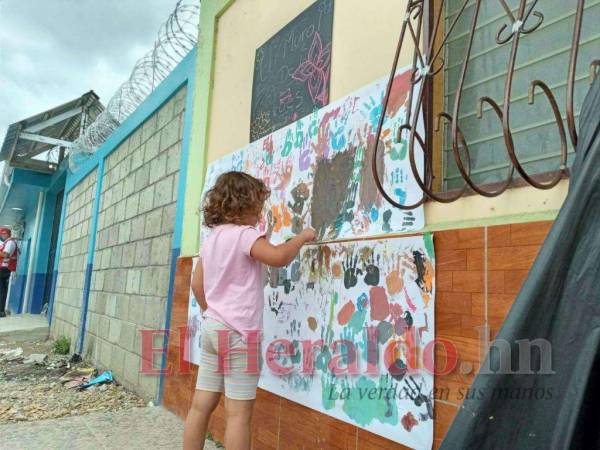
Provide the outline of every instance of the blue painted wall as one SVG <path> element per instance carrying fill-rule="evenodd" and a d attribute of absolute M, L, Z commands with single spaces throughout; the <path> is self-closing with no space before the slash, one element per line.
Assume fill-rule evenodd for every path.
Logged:
<path fill-rule="evenodd" d="M 43 307 L 44 293 L 48 275 L 48 263 L 51 240 L 52 227 L 58 194 L 65 186 L 67 168 L 66 161 L 52 176 L 46 175 L 23 169 L 15 169 L 12 187 L 26 187 L 26 195 L 31 197 L 27 203 L 31 206 L 25 211 L 24 222 L 24 229 L 20 244 L 20 253 L 16 273 L 14 274 L 7 304 L 12 313 L 40 313 Z M 38 240 L 35 246 L 32 242 L 36 220 L 38 192 L 45 192 Z M 24 310 L 25 301 L 24 297 L 29 267 L 28 266 L 30 255 L 33 251 L 37 252 L 33 264 L 33 270 L 31 277 L 30 299 L 27 311 Z"/>

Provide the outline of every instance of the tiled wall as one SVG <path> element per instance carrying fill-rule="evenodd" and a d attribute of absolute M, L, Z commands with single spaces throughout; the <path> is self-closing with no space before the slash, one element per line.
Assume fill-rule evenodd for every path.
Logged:
<path fill-rule="evenodd" d="M 96 187 L 97 171 L 95 170 L 86 177 L 68 194 L 66 205 L 66 211 L 62 244 L 58 269 L 58 274 L 51 332 L 52 337 L 67 336 L 71 341 L 71 349 L 74 349 L 79 333 L 85 276 L 86 270 L 90 228 L 94 196 Z"/>
<path fill-rule="evenodd" d="M 436 338 L 449 340 L 457 347 L 459 360 L 456 369 L 448 375 L 435 377 L 438 395 L 446 398 L 437 401 L 435 409 L 435 431 L 436 445 L 440 443 L 457 411 L 462 399 L 478 370 L 482 353 L 480 336 L 484 336 L 485 327 L 489 328 L 489 339 L 493 339 L 501 326 L 553 222 L 535 222 L 439 232 L 435 233 L 437 289 L 436 294 Z M 438 368 L 446 363 L 441 349 L 435 357 Z"/>
<path fill-rule="evenodd" d="M 435 402 L 435 449 L 439 446 L 457 411 L 461 395 L 470 385 L 479 366 L 480 356 L 480 332 L 487 324 L 493 337 L 501 325 L 553 222 L 526 223 L 446 231 L 434 233 L 437 277 L 436 317 L 436 337 L 449 340 L 457 347 L 459 360 L 455 370 L 445 376 L 436 376 L 436 389 L 443 398 Z M 253 449 L 375 449 L 380 450 L 405 449 L 405 447 L 295 403 L 259 389 L 253 422 Z M 180 350 L 177 329 L 186 325 L 191 262 L 191 258 L 179 258 L 177 266 L 171 325 L 172 332 L 168 352 L 169 367 L 174 372 L 164 380 L 164 406 L 184 417 L 189 409 L 194 389 L 197 369 L 193 365 L 188 373 L 181 373 L 179 362 Z M 223 401 L 211 421 L 210 429 L 215 438 L 223 440 L 225 421 Z M 440 351 L 436 356 L 436 367 L 445 365 L 445 355 Z"/>

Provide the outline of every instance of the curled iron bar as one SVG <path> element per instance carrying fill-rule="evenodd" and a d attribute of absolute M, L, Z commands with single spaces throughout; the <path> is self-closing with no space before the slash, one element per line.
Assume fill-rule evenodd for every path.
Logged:
<path fill-rule="evenodd" d="M 425 202 L 426 198 L 425 193 L 421 199 L 414 203 L 409 205 L 402 204 L 393 199 L 387 192 L 384 187 L 378 172 L 377 156 L 378 154 L 381 135 L 393 84 L 400 54 L 410 19 L 413 13 L 417 16 L 419 21 L 421 17 L 423 0 L 409 0 L 407 5 L 393 62 L 383 101 L 381 114 L 378 123 L 373 144 L 374 146 L 372 154 L 371 168 L 375 183 L 379 192 L 390 204 L 399 209 L 405 210 L 409 210 L 417 208 Z M 411 83 L 408 104 L 411 105 L 414 84 Z M 413 68 L 416 66 L 416 53 L 413 58 Z M 408 115 L 412 108 L 408 106 Z"/>
<path fill-rule="evenodd" d="M 463 89 L 470 60 L 471 53 L 481 5 L 481 0 L 476 0 L 475 7 L 470 28 L 469 39 L 461 67 L 453 109 L 451 124 L 452 148 L 457 166 L 461 175 L 470 188 L 479 194 L 488 197 L 494 197 L 503 193 L 510 185 L 512 181 L 514 171 L 514 167 L 512 166 L 504 182 L 496 189 L 490 191 L 478 186 L 470 175 L 470 171 L 467 171 L 462 162 L 459 149 L 459 142 L 466 154 L 470 156 L 470 151 L 462 133 L 459 140 L 458 118 L 460 115 L 460 108 L 462 100 Z M 482 109 L 483 103 L 489 104 L 502 122 L 502 113 L 497 103 L 490 97 L 484 96 L 479 99 L 477 110 L 477 118 L 482 119 Z"/>
<path fill-rule="evenodd" d="M 590 83 L 594 82 L 596 76 L 597 68 L 600 67 L 600 59 L 594 59 L 590 64 L 589 71 L 589 75 Z"/>
<path fill-rule="evenodd" d="M 423 98 L 425 83 L 432 80 L 433 76 L 443 68 L 443 63 L 437 70 L 431 71 L 429 67 L 424 68 L 420 76 L 411 84 L 411 95 L 408 103 L 412 109 L 412 96 L 415 85 L 418 81 L 423 81 L 419 83 L 416 104 L 414 107 L 417 113 L 407 117 L 406 123 L 399 128 L 398 133 L 398 141 L 401 141 L 402 133 L 405 129 L 409 131 L 408 151 L 411 168 L 415 180 L 423 192 L 425 197 L 428 197 L 441 203 L 450 203 L 462 196 L 467 187 L 466 182 L 462 188 L 453 194 L 447 193 L 440 195 L 435 193 L 432 188 L 433 178 L 433 153 L 431 148 L 417 130 Z M 416 163 L 415 154 L 415 139 L 417 140 L 423 152 L 426 166 L 426 182 L 421 177 Z M 428 47 L 425 59 L 429 61 L 436 60 L 432 57 L 433 49 L 433 37 Z M 447 114 L 443 112 L 437 118 L 437 130 L 439 130 L 439 117 L 452 118 Z M 439 16 L 433 31 L 432 36 L 436 36 L 439 25 Z M 417 60 L 413 60 L 413 75 L 418 70 L 415 66 Z M 443 4 L 443 0 L 440 4 L 440 13 L 442 12 Z M 460 159 L 460 155 L 455 154 L 454 157 Z M 413 45 L 418 45 L 418 40 Z"/>
<path fill-rule="evenodd" d="M 516 59 L 521 32 L 513 34 L 513 40 L 509 59 L 503 104 L 502 119 L 503 134 L 508 153 L 513 165 L 522 177 L 531 185 L 540 189 L 550 189 L 556 185 L 567 171 L 567 147 L 566 136 L 561 115 L 554 96 L 549 87 L 542 80 L 535 80 L 530 84 L 529 93 L 529 104 L 533 104 L 534 100 L 535 88 L 539 87 L 542 91 L 550 103 L 559 132 L 561 147 L 561 156 L 559 169 L 551 180 L 547 182 L 538 182 L 530 176 L 520 163 L 516 154 L 512 132 L 510 126 L 510 106 L 512 87 L 512 83 L 515 69 Z M 519 8 L 518 20 L 524 16 L 526 0 L 521 0 Z"/>
<path fill-rule="evenodd" d="M 501 45 L 506 43 L 517 33 L 528 34 L 538 29 L 545 19 L 542 13 L 533 10 L 536 5 L 538 0 L 534 0 L 527 11 L 524 17 L 515 19 L 514 16 L 508 7 L 505 8 L 511 19 L 511 25 L 510 33 L 505 37 L 501 39 L 501 34 L 508 28 L 509 24 L 503 24 L 498 31 L 495 39 L 497 44 Z M 527 28 L 525 26 L 531 14 L 537 17 L 538 21 L 531 27 Z M 502 6 L 506 6 L 505 2 L 501 0 Z"/>
<path fill-rule="evenodd" d="M 372 173 L 378 189 L 384 198 L 395 207 L 406 210 L 418 207 L 428 198 L 442 202 L 450 202 L 459 198 L 469 187 L 478 194 L 489 197 L 500 195 L 512 184 L 515 169 L 528 184 L 540 189 L 548 189 L 556 185 L 567 171 L 567 148 L 565 127 L 555 97 L 549 87 L 541 80 L 532 81 L 529 88 L 529 104 L 533 104 L 535 93 L 540 89 L 550 104 L 559 133 L 561 147 L 560 168 L 549 182 L 538 182 L 525 171 L 516 154 L 510 123 L 510 100 L 520 35 L 532 33 L 540 27 L 544 19 L 543 13 L 535 10 L 538 0 L 533 0 L 527 7 L 527 0 L 520 0 L 518 12 L 515 16 L 504 0 L 499 0 L 512 24 L 509 37 L 502 36 L 510 25 L 504 24 L 498 31 L 496 37 L 499 45 L 512 41 L 504 92 L 502 107 L 492 98 L 483 96 L 478 99 L 477 116 L 481 120 L 484 103 L 489 105 L 502 125 L 502 131 L 509 160 L 509 173 L 498 189 L 489 190 L 477 185 L 471 177 L 470 151 L 465 137 L 458 124 L 464 83 L 482 0 L 476 0 L 476 9 L 471 26 L 467 51 L 462 66 L 452 114 L 442 111 L 435 118 L 434 131 L 439 132 L 441 119 L 450 123 L 453 155 L 465 184 L 460 191 L 443 194 L 432 192 L 433 173 L 429 172 L 427 180 L 423 180 L 415 159 L 415 141 L 423 150 L 426 170 L 431 170 L 433 158 L 431 142 L 427 135 L 423 136 L 416 130 L 423 104 L 424 84 L 432 81 L 434 75 L 440 72 L 445 66 L 445 60 L 440 56 L 450 35 L 469 2 L 464 0 L 451 23 L 444 32 L 438 47 L 435 43 L 443 11 L 444 0 L 439 1 L 439 8 L 429 35 L 429 43 L 425 52 L 421 51 L 420 42 L 425 0 L 409 0 L 406 9 L 378 124 L 373 145 L 372 160 Z M 380 138 L 401 50 L 405 39 L 411 39 L 415 49 L 413 55 L 411 81 L 406 119 L 399 129 L 397 139 L 401 141 L 403 132 L 409 131 L 408 147 L 412 173 L 424 194 L 421 200 L 411 205 L 403 205 L 394 200 L 385 190 L 377 169 L 377 152 L 382 150 Z M 574 78 L 584 4 L 584 0 L 578 0 L 576 20 L 571 49 L 567 88 L 567 119 L 571 141 L 575 144 L 576 140 L 573 107 Z M 595 76 L 600 60 L 594 60 L 590 66 L 590 78 Z M 539 20 L 531 26 L 525 25 L 533 14 Z M 416 28 L 410 20 L 417 21 Z M 418 92 L 414 91 L 420 82 Z"/>
<path fill-rule="evenodd" d="M 574 86 L 578 52 L 584 6 L 585 0 L 578 0 L 575 19 L 573 36 L 569 62 L 567 85 L 566 108 L 566 115 L 568 128 L 570 139 L 573 145 L 574 149 L 576 149 L 578 138 L 575 123 L 573 103 L 574 101 Z"/>
<path fill-rule="evenodd" d="M 425 196 L 442 203 L 451 203 L 463 194 L 464 190 L 459 191 L 453 195 L 451 194 L 438 195 L 432 190 L 433 176 L 428 176 L 424 182 L 419 173 L 419 168 L 416 163 L 415 152 L 415 139 L 417 140 L 424 154 L 424 159 L 426 166 L 426 173 L 432 174 L 433 164 L 433 155 L 423 138 L 417 130 L 419 116 L 418 111 L 420 111 L 423 97 L 424 86 L 425 82 L 419 84 L 419 91 L 417 97 L 417 103 L 415 107 L 417 113 L 413 115 L 410 124 L 406 123 L 399 128 L 398 133 L 398 141 L 401 141 L 402 131 L 409 130 L 408 151 L 411 168 L 415 180 L 423 192 Z"/>

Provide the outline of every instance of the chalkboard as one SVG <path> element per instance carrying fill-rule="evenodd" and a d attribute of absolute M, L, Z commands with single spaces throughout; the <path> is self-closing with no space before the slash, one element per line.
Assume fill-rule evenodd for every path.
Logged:
<path fill-rule="evenodd" d="M 318 0 L 256 50 L 253 84 L 251 112 L 250 141 L 258 139 L 309 114 L 315 109 L 329 103 L 329 91 L 333 13 L 333 0 Z"/>

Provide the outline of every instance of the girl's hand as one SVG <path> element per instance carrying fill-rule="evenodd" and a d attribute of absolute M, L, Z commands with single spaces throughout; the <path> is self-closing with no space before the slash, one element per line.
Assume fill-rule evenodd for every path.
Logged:
<path fill-rule="evenodd" d="M 301 232 L 301 236 L 305 242 L 311 242 L 315 240 L 316 238 L 316 233 L 314 229 L 310 228 L 306 228 Z"/>

